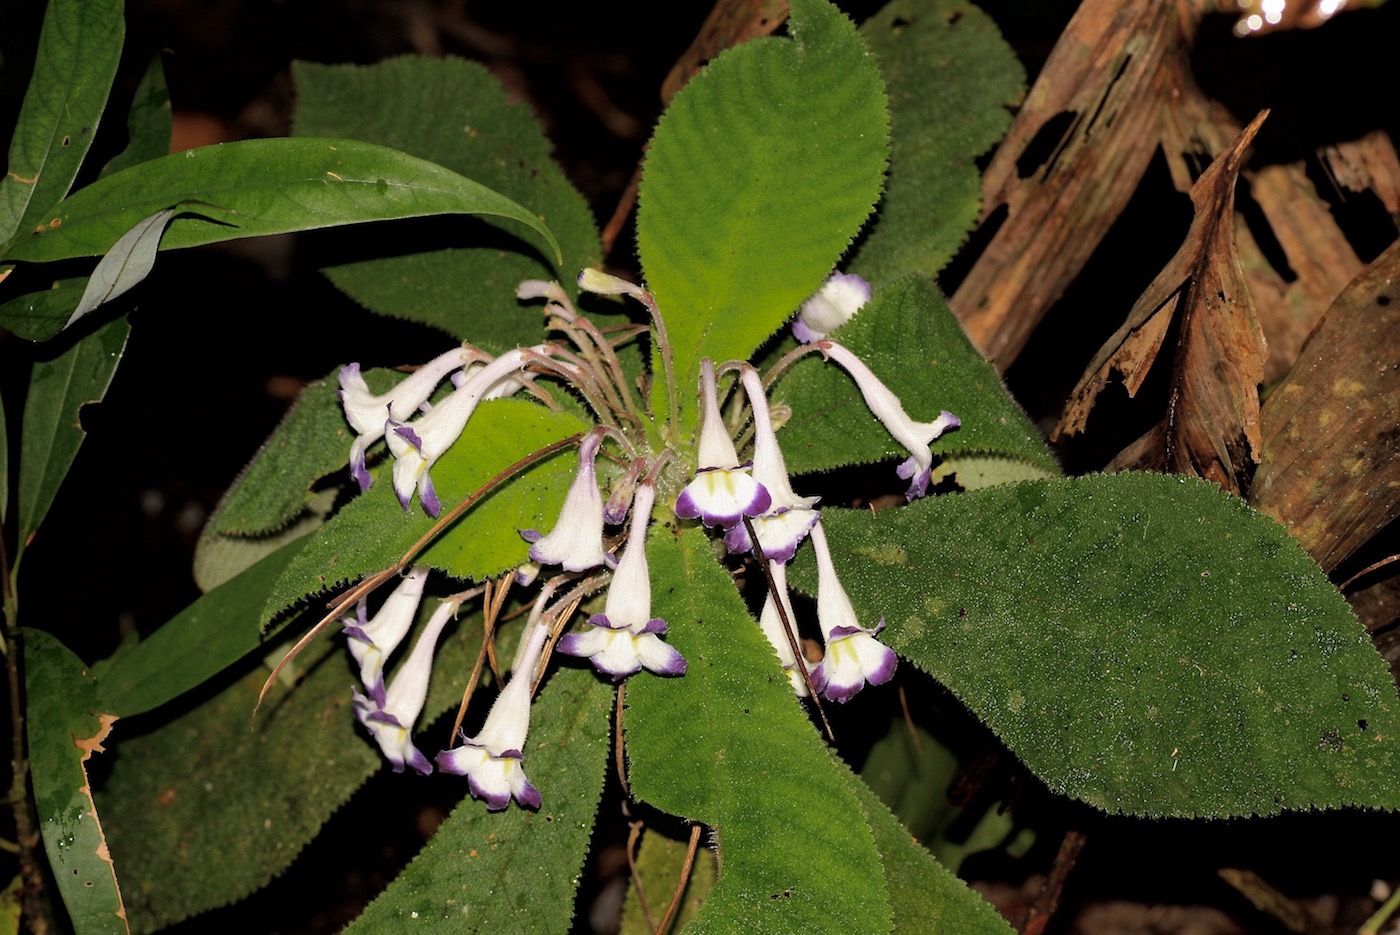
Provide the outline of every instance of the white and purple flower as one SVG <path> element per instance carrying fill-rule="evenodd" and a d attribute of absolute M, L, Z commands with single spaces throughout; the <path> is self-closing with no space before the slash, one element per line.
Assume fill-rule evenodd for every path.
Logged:
<path fill-rule="evenodd" d="M 656 492 L 651 483 L 644 481 L 638 485 L 633 503 L 629 538 L 610 582 L 603 613 L 593 615 L 586 624 L 593 628 L 581 633 L 569 633 L 560 639 L 557 648 L 561 653 L 590 659 L 597 670 L 617 681 L 634 674 L 644 668 L 659 675 L 678 676 L 686 672 L 686 662 L 679 652 L 659 638 L 666 632 L 665 620 L 651 617 L 651 593 L 645 539 Z"/>
<path fill-rule="evenodd" d="M 408 766 L 423 774 L 432 773 L 432 764 L 413 744 L 410 733 L 425 703 L 436 644 L 444 626 L 453 616 L 458 606 L 457 601 L 447 600 L 441 603 L 428 622 L 409 655 L 401 664 L 390 683 L 382 704 L 369 695 L 353 692 L 353 703 L 357 718 L 369 731 L 396 772 L 401 772 Z"/>
<path fill-rule="evenodd" d="M 459 345 L 425 364 L 384 394 L 376 395 L 371 393 L 357 363 L 346 364 L 339 372 L 340 389 L 338 393 L 348 422 L 357 434 L 352 444 L 349 459 L 350 470 L 362 492 L 371 486 L 373 480 L 366 467 L 367 448 L 385 434 L 386 420 L 402 421 L 412 417 L 427 401 L 445 377 L 478 359 L 480 352 Z"/>
<path fill-rule="evenodd" d="M 818 566 L 817 613 L 825 644 L 825 657 L 811 673 L 814 688 L 832 701 L 845 704 L 867 684 L 880 685 L 892 679 L 897 663 L 897 654 L 874 637 L 885 627 L 883 619 L 872 629 L 861 627 L 848 597 L 838 578 L 820 522 L 812 528 L 811 537 Z"/>
<path fill-rule="evenodd" d="M 910 457 L 897 468 L 898 476 L 911 482 L 905 497 L 909 501 L 925 496 L 930 479 L 933 456 L 928 446 L 945 432 L 961 426 L 959 418 L 944 409 L 933 422 L 916 422 L 909 417 L 897 396 L 885 386 L 863 361 L 850 351 L 833 341 L 822 341 L 820 346 L 824 354 L 844 368 L 856 382 L 869 408 L 895 439 L 909 451 Z"/>
<path fill-rule="evenodd" d="M 836 272 L 831 275 L 817 292 L 803 304 L 792 326 L 793 335 L 799 342 L 808 343 L 822 339 L 829 333 L 849 321 L 871 298 L 871 285 L 859 275 Z"/>
<path fill-rule="evenodd" d="M 531 560 L 541 565 L 558 565 L 567 571 L 580 572 L 613 561 L 603 545 L 604 506 L 599 489 L 595 467 L 596 457 L 605 433 L 604 429 L 595 429 L 586 435 L 579 447 L 579 467 L 555 526 L 547 536 L 533 529 L 520 532 L 525 540 L 532 543 L 529 554 Z"/>
<path fill-rule="evenodd" d="M 696 476 L 684 489 L 675 502 L 675 514 L 682 519 L 700 519 L 706 526 L 728 528 L 740 522 L 742 518 L 758 516 L 769 509 L 771 502 L 769 492 L 749 473 L 750 463 L 741 463 L 719 412 L 713 363 L 707 358 L 701 362 L 701 390 L 703 413 L 698 447 Z"/>
<path fill-rule="evenodd" d="M 741 368 L 741 380 L 750 401 L 755 429 L 753 471 L 755 477 L 770 494 L 770 508 L 751 521 L 765 558 L 784 564 L 791 560 L 799 544 L 818 520 L 819 513 L 812 508 L 818 501 L 818 497 L 800 497 L 793 491 L 777 440 L 762 383 L 755 369 L 745 363 Z M 754 548 L 746 527 L 741 523 L 727 529 L 724 540 L 731 553 L 751 552 Z"/>
<path fill-rule="evenodd" d="M 774 599 L 774 592 L 769 590 L 759 617 L 759 626 L 778 657 L 782 669 L 786 672 L 797 697 L 808 697 L 808 691 L 801 672 L 797 667 L 800 663 L 805 669 L 807 661 L 794 653 L 776 603 Z M 796 617 L 793 610 L 786 582 L 786 564 L 770 560 L 769 567 L 783 613 L 789 625 L 794 627 L 793 635 L 796 639 Z"/>
<path fill-rule="evenodd" d="M 380 607 L 372 621 L 367 618 L 367 602 L 363 598 L 358 602 L 356 618 L 342 618 L 343 630 L 351 653 L 360 670 L 360 680 L 367 696 L 381 707 L 385 704 L 384 665 L 413 624 L 429 574 L 427 567 L 417 566 L 404 575 L 400 583 Z"/>

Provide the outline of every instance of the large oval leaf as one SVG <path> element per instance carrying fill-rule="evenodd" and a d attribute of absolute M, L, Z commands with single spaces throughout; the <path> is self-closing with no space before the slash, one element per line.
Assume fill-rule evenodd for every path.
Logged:
<path fill-rule="evenodd" d="M 848 19 L 824 0 L 798 0 L 792 4 L 791 39 L 757 39 L 720 55 L 676 96 L 651 141 L 640 188 L 637 240 L 646 281 L 665 319 L 675 363 L 679 407 L 693 421 L 695 376 L 700 358 L 747 358 L 822 282 L 866 219 L 879 195 L 887 154 L 888 118 L 879 70 Z"/>
<path fill-rule="evenodd" d="M 1131 474 L 1026 482 L 930 499 L 883 513 L 825 510 L 822 517 L 850 597 L 868 626 L 885 617 L 887 643 L 952 689 L 1051 789 L 1111 812 L 1161 816 L 1239 816 L 1348 805 L 1395 808 L 1400 804 L 1397 697 L 1388 670 L 1349 608 L 1305 552 L 1275 523 L 1208 483 L 1163 475 Z M 816 584 L 813 566 L 804 551 L 791 580 L 809 590 Z"/>

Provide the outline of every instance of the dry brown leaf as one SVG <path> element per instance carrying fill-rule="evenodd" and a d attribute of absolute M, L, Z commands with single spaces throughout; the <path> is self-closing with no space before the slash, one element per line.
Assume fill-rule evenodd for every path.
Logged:
<path fill-rule="evenodd" d="M 1397 241 L 1343 291 L 1304 346 L 1294 370 L 1271 395 L 1263 409 L 1262 459 L 1250 493 L 1253 504 L 1282 522 L 1324 569 L 1331 570 L 1400 514 L 1400 365 L 1400 245 Z"/>
<path fill-rule="evenodd" d="M 983 222 L 1004 205 L 1008 216 L 949 301 L 974 343 L 1003 370 L 1014 360 L 1045 313 L 1073 281 L 1128 202 L 1157 146 L 1160 101 L 1165 95 L 1167 54 L 1174 44 L 1176 12 L 1172 3 L 1129 3 L 1122 0 L 1085 0 L 1061 36 L 984 176 Z M 1053 143 L 1052 154 L 1024 178 L 1026 153 Z M 1042 139 L 1064 121 L 1051 122 L 1062 113 L 1073 118 L 1059 139 Z"/>
<path fill-rule="evenodd" d="M 1369 190 L 1375 193 L 1393 220 L 1400 224 L 1400 161 L 1392 141 L 1386 131 L 1377 129 L 1357 140 L 1327 146 L 1321 152 L 1322 161 L 1333 181 L 1340 188 L 1359 193 Z"/>
<path fill-rule="evenodd" d="M 1157 355 L 1173 315 L 1181 309 L 1181 335 L 1173 370 L 1168 410 L 1158 434 L 1134 446 L 1134 465 L 1206 477 L 1237 493 L 1259 448 L 1258 395 L 1266 350 L 1236 250 L 1234 228 L 1234 188 L 1245 151 L 1268 112 L 1261 112 L 1229 147 L 1216 158 L 1190 190 L 1195 214 L 1183 246 L 1132 307 L 1125 323 L 1100 350 L 1074 390 L 1052 438 L 1082 430 L 1095 400 L 1114 370 L 1122 374 L 1130 395 L 1135 395 Z"/>

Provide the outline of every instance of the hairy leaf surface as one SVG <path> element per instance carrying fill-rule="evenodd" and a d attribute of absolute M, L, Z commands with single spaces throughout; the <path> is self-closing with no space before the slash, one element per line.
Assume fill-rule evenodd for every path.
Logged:
<path fill-rule="evenodd" d="M 325 271 L 336 286 L 373 311 L 429 324 L 495 352 L 539 341 L 543 326 L 538 306 L 521 306 L 514 296 L 522 279 L 557 279 L 572 295 L 578 269 L 601 263 L 598 234 L 587 203 L 550 158 L 550 144 L 527 105 L 509 101 L 498 79 L 480 64 L 456 59 L 406 56 L 367 66 L 295 64 L 298 101 L 294 127 L 296 136 L 344 136 L 392 147 L 435 162 L 530 207 L 558 238 L 564 261 L 557 265 L 549 240 L 513 225 L 492 222 L 471 226 L 416 222 L 397 225 L 392 251 L 385 251 L 382 233 L 363 234 L 374 250 L 372 259 L 334 259 Z"/>
<path fill-rule="evenodd" d="M 681 90 L 660 122 L 650 144 L 639 192 L 637 241 L 646 280 L 668 328 L 684 425 L 693 422 L 696 374 L 701 357 L 746 359 L 822 282 L 864 222 L 879 195 L 887 153 L 888 119 L 879 69 L 848 18 L 822 0 L 801 0 L 792 4 L 791 39 L 759 38 L 721 54 Z M 658 375 L 653 400 L 658 412 L 666 412 L 661 367 L 653 366 Z"/>
<path fill-rule="evenodd" d="M 709 540 L 698 527 L 677 532 L 662 527 L 653 533 L 648 552 L 655 589 L 653 613 L 668 621 L 668 641 L 682 653 L 689 667 L 684 677 L 665 679 L 642 674 L 627 681 L 624 721 L 632 794 L 662 810 L 709 826 L 718 845 L 720 876 L 689 932 L 890 931 L 891 911 L 876 843 L 849 782 L 850 772 L 826 749 L 795 700 L 788 679 L 724 570 L 715 560 Z"/>
<path fill-rule="evenodd" d="M 1387 669 L 1346 604 L 1305 552 L 1275 523 L 1207 483 L 1165 475 L 1129 474 L 1027 482 L 932 498 L 880 514 L 832 509 L 823 512 L 837 567 L 865 625 L 886 619 L 888 645 L 952 689 L 1053 791 L 1078 798 L 1106 811 L 1157 816 L 1245 816 L 1291 809 L 1400 806 L 1397 697 Z M 804 549 L 791 578 L 803 591 L 815 588 L 814 567 Z"/>

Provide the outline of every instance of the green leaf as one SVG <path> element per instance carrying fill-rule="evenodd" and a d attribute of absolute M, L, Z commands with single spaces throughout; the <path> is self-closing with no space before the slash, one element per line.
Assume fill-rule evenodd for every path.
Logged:
<path fill-rule="evenodd" d="M 564 262 L 556 266 L 542 259 L 551 255 L 544 240 L 528 231 L 524 237 L 536 252 L 521 251 L 518 230 L 487 223 L 467 231 L 460 225 L 414 223 L 401 225 L 392 256 L 385 256 L 382 238 L 373 235 L 374 258 L 336 264 L 325 271 L 335 285 L 374 312 L 428 323 L 494 352 L 539 342 L 543 322 L 537 306 L 522 307 L 515 298 L 516 286 L 524 279 L 555 278 L 572 294 L 578 269 L 601 263 L 599 237 L 588 205 L 550 158 L 550 145 L 527 105 L 509 101 L 498 79 L 479 63 L 408 55 L 370 66 L 294 64 L 298 101 L 293 132 L 298 136 L 339 135 L 389 146 L 442 165 L 533 208 L 559 239 Z"/>
<path fill-rule="evenodd" d="M 988 901 L 970 888 L 924 849 L 866 784 L 846 770 L 847 786 L 859 801 L 862 813 L 873 832 L 880 852 L 886 886 L 894 913 L 894 931 L 938 933 L 942 935 L 1007 935 L 1015 931 Z"/>
<path fill-rule="evenodd" d="M 103 751 L 102 743 L 116 718 L 99 685 L 87 672 L 82 662 L 55 638 L 40 630 L 22 630 L 27 700 L 28 752 L 31 778 L 45 849 L 53 876 L 75 930 L 83 934 L 127 933 L 122 900 L 84 765 L 91 753 Z"/>
<path fill-rule="evenodd" d="M 170 151 L 172 134 L 172 110 L 161 57 L 157 54 L 152 59 L 134 95 L 127 119 L 128 144 L 124 150 L 105 165 L 102 174 L 106 175 L 168 155 Z"/>
<path fill-rule="evenodd" d="M 646 281 L 665 320 L 675 364 L 682 433 L 694 420 L 696 375 L 700 358 L 745 359 L 822 283 L 869 214 L 880 193 L 888 146 L 888 114 L 877 65 L 845 15 L 821 0 L 799 0 L 792 4 L 791 39 L 759 38 L 722 53 L 683 88 L 663 116 L 650 144 L 639 193 L 637 241 Z M 654 395 L 665 392 L 664 382 L 658 378 Z M 658 413 L 668 407 L 653 401 Z"/>
<path fill-rule="evenodd" d="M 960 417 L 963 425 L 932 443 L 934 455 L 947 459 L 983 454 L 1012 459 L 1045 473 L 1058 473 L 1057 464 L 1027 417 L 1006 390 L 993 367 L 973 348 L 938 290 L 926 280 L 908 276 L 877 292 L 866 307 L 830 336 L 861 358 L 901 400 L 912 419 L 931 422 L 945 408 Z M 870 412 L 855 382 L 839 365 L 812 354 L 798 361 L 776 387 L 773 400 L 791 405 L 794 414 L 779 435 L 788 468 L 797 474 L 909 455 Z"/>
<path fill-rule="evenodd" d="M 862 24 L 860 32 L 876 55 L 888 90 L 892 132 L 889 178 L 879 214 L 858 245 L 847 269 L 878 285 L 915 272 L 931 277 L 948 263 L 975 224 L 981 208 L 981 177 L 974 160 L 998 141 L 1010 126 L 1010 109 L 1023 94 L 1024 71 L 1011 47 L 1003 40 L 991 18 L 968 0 L 893 0 Z"/>
<path fill-rule="evenodd" d="M 543 803 L 538 813 L 512 806 L 502 813 L 490 813 L 482 802 L 465 797 L 416 858 L 346 931 L 347 935 L 393 931 L 412 923 L 415 930 L 432 932 L 491 931 L 518 933 L 553 933 L 567 930 L 602 788 L 608 757 L 612 690 L 587 671 L 560 668 L 532 704 L 532 726 L 523 762 L 528 775 L 541 792 Z"/>
<path fill-rule="evenodd" d="M 1028 482 L 933 498 L 881 513 L 823 510 L 837 568 L 863 622 L 887 621 L 887 644 L 949 687 L 1053 790 L 1109 812 L 1159 816 L 1245 816 L 1292 809 L 1400 806 L 1397 698 L 1388 670 L 1349 608 L 1314 563 L 1280 526 L 1209 483 L 1165 475 L 1128 474 Z M 811 592 L 816 573 L 804 550 L 792 571 L 791 583 Z"/>
<path fill-rule="evenodd" d="M 657 582 L 653 612 L 669 622 L 668 641 L 688 660 L 687 674 L 670 680 L 641 674 L 627 681 L 624 721 L 632 794 L 659 809 L 709 826 L 719 847 L 720 877 L 689 932 L 890 931 L 891 914 L 876 844 L 849 781 L 849 771 L 826 749 L 794 697 L 788 679 L 700 529 L 655 529 L 648 550 L 652 579 Z M 821 834 L 812 834 L 814 816 L 821 816 Z"/>
<path fill-rule="evenodd" d="M 264 644 L 258 617 L 268 592 L 303 545 L 299 541 L 279 550 L 202 597 L 132 648 L 124 648 L 112 659 L 94 666 L 94 674 L 100 679 L 115 711 L 124 718 L 149 711 L 200 685 Z"/>
<path fill-rule="evenodd" d="M 20 456 L 18 506 L 19 529 L 17 539 L 22 549 L 42 522 L 86 435 L 80 424 L 80 410 L 85 404 L 99 402 L 104 396 L 122 356 L 130 329 L 125 320 L 120 318 L 87 335 L 54 358 L 34 364 L 24 411 Z"/>
<path fill-rule="evenodd" d="M 72 277 L 54 281 L 52 288 L 22 295 L 0 304 L 0 326 L 20 337 L 32 341 L 45 341 L 60 333 L 84 292 L 88 281 L 88 277 Z"/>
<path fill-rule="evenodd" d="M 265 622 L 306 596 L 393 565 L 434 523 L 415 499 L 406 513 L 391 487 L 391 462 L 378 469 L 374 486 L 348 504 L 318 531 L 280 579 L 263 611 Z M 496 490 L 440 535 L 415 561 L 466 580 L 483 581 L 525 561 L 529 550 L 518 530 L 552 528 L 577 467 L 577 458 L 567 451 L 548 458 Z M 502 470 L 528 454 L 589 427 L 570 414 L 550 411 L 530 401 L 507 399 L 482 403 L 460 438 L 432 467 L 432 476 L 445 513 Z"/>
<path fill-rule="evenodd" d="M 165 208 L 180 207 L 181 213 L 166 231 L 163 248 L 176 249 L 247 237 L 324 228 L 345 224 L 442 214 L 489 215 L 511 219 L 539 233 L 557 255 L 558 248 L 550 231 L 536 215 L 500 194 L 440 166 L 385 147 L 339 139 L 257 139 L 218 144 L 180 152 L 118 172 L 85 187 L 43 216 L 37 233 L 23 232 L 3 250 L 4 259 L 36 262 L 102 255 L 139 221 Z"/>
<path fill-rule="evenodd" d="M 642 836 L 624 906 L 620 929 L 621 935 L 665 935 L 682 930 L 696 915 L 715 883 L 717 868 L 714 852 L 705 846 L 698 847 L 686 881 L 680 904 L 671 922 L 663 932 L 655 928 L 665 913 L 683 871 L 689 843 L 675 840 L 653 829 L 647 829 Z M 645 894 L 647 911 L 643 911 L 643 902 L 638 890 Z"/>
<path fill-rule="evenodd" d="M 44 212 L 60 201 L 70 188 L 91 145 L 104 110 L 122 51 L 125 24 L 122 0 L 48 0 L 32 78 L 10 144 L 7 175 L 0 179 L 0 242 L 32 228 Z"/>

